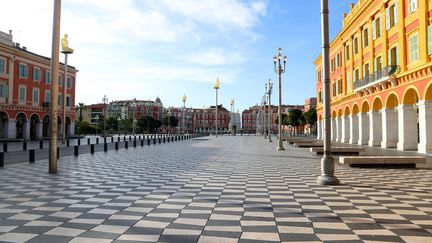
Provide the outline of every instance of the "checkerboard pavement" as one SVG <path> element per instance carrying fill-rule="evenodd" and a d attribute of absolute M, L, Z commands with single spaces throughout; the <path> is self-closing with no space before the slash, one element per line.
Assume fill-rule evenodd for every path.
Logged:
<path fill-rule="evenodd" d="M 339 186 L 321 186 L 315 183 L 320 171 L 320 159 L 306 150 L 285 145 L 286 151 L 275 151 L 275 143 L 269 144 L 260 137 L 237 136 L 192 140 L 160 146 L 141 147 L 63 158 L 59 160 L 59 171 L 57 175 L 47 174 L 47 160 L 38 161 L 34 164 L 22 163 L 11 165 L 0 170 L 0 242 L 169 242 L 324 242 L 432 242 L 432 169 L 353 168 L 336 165 L 336 174 L 343 184 Z"/>

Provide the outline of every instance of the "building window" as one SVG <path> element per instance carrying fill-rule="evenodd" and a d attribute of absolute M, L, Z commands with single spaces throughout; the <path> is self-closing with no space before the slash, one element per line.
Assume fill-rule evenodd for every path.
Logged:
<path fill-rule="evenodd" d="M 51 98 L 50 91 L 45 91 L 45 102 L 49 104 L 51 102 Z"/>
<path fill-rule="evenodd" d="M 398 49 L 396 45 L 395 47 L 394 47 L 389 50 L 388 51 L 388 65 L 394 66 L 398 65 Z"/>
<path fill-rule="evenodd" d="M 363 47 L 367 47 L 369 44 L 369 39 L 368 32 L 369 34 L 368 28 L 365 28 L 362 33 L 363 33 L 363 38 L 362 36 L 363 40 Z"/>
<path fill-rule="evenodd" d="M 363 76 L 365 77 L 369 75 L 369 63 L 365 64 L 363 66 Z"/>
<path fill-rule="evenodd" d="M 28 66 L 25 64 L 21 64 L 20 62 L 19 67 L 19 78 L 28 78 Z"/>
<path fill-rule="evenodd" d="M 428 39 L 428 55 L 432 55 L 432 25 L 429 25 L 427 31 L 429 32 L 427 33 Z"/>
<path fill-rule="evenodd" d="M 343 92 L 342 80 L 341 78 L 338 82 L 338 94 L 342 94 Z"/>
<path fill-rule="evenodd" d="M 358 54 L 359 51 L 358 46 L 358 37 L 355 37 L 353 41 L 354 53 L 354 55 Z"/>
<path fill-rule="evenodd" d="M 72 88 L 72 79 L 73 78 L 69 77 L 67 79 L 67 86 L 68 88 Z"/>
<path fill-rule="evenodd" d="M 61 94 L 58 94 L 58 105 L 61 106 L 63 105 L 63 101 L 62 96 Z"/>
<path fill-rule="evenodd" d="M 38 105 L 39 103 L 39 89 L 33 89 L 33 100 L 32 98 L 33 102 L 33 105 Z"/>
<path fill-rule="evenodd" d="M 351 91 L 351 74 L 349 73 L 346 74 L 347 84 L 347 90 L 350 91 Z"/>
<path fill-rule="evenodd" d="M 0 56 L 0 74 L 6 74 L 6 60 L 5 58 L 1 58 Z"/>
<path fill-rule="evenodd" d="M 335 97 L 336 96 L 336 92 L 337 88 L 336 86 L 337 84 L 335 81 L 332 85 L 332 96 Z"/>
<path fill-rule="evenodd" d="M 63 86 L 63 77 L 60 73 L 58 77 L 58 86 L 61 87 Z"/>
<path fill-rule="evenodd" d="M 357 68 L 354 73 L 354 79 L 355 81 L 359 80 L 359 71 Z"/>
<path fill-rule="evenodd" d="M 8 86 L 6 84 L 0 83 L 0 98 L 7 98 L 8 96 Z"/>
<path fill-rule="evenodd" d="M 68 96 L 66 98 L 66 105 L 67 107 L 71 107 L 71 98 L 72 97 Z"/>
<path fill-rule="evenodd" d="M 372 26 L 372 30 L 373 40 L 374 40 L 380 37 L 381 35 L 381 19 L 382 18 L 378 17 L 374 20 L 373 19 Z"/>
<path fill-rule="evenodd" d="M 418 34 L 414 34 L 410 39 L 410 63 L 412 63 L 418 61 L 419 56 L 418 53 Z"/>
<path fill-rule="evenodd" d="M 322 91 L 319 91 L 318 94 L 318 102 L 321 103 L 322 103 Z"/>
<path fill-rule="evenodd" d="M 335 69 L 335 59 L 333 59 L 335 58 L 331 59 L 331 71 L 333 72 Z"/>
<path fill-rule="evenodd" d="M 350 49 L 349 45 L 346 45 L 345 50 L 345 55 L 347 62 L 350 58 Z"/>
<path fill-rule="evenodd" d="M 46 84 L 50 84 L 51 82 L 51 76 L 50 71 L 46 71 L 45 74 L 45 82 Z"/>
<path fill-rule="evenodd" d="M 409 12 L 412 13 L 416 11 L 417 9 L 417 0 L 409 0 Z"/>
<path fill-rule="evenodd" d="M 397 0 L 394 5 L 390 6 L 387 8 L 386 9 L 386 28 L 387 30 L 396 25 L 398 21 L 398 17 L 397 13 L 398 11 L 398 7 Z"/>
<path fill-rule="evenodd" d="M 381 70 L 382 66 L 382 60 L 381 56 L 379 56 L 375 58 L 374 67 L 374 72 Z"/>
<path fill-rule="evenodd" d="M 40 75 L 41 71 L 40 68 L 34 67 L 33 70 L 33 80 L 36 81 L 40 81 L 40 77 L 41 79 Z"/>
<path fill-rule="evenodd" d="M 24 103 L 25 105 L 26 99 L 26 87 L 24 86 L 20 86 L 19 89 L 19 103 L 23 104 L 21 103 Z"/>

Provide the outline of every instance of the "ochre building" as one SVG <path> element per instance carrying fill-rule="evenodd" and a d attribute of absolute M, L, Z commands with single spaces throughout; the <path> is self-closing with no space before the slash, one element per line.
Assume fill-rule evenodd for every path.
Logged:
<path fill-rule="evenodd" d="M 330 56 L 331 140 L 340 142 L 365 145 L 402 150 L 417 150 L 422 153 L 432 153 L 432 64 L 431 60 L 432 50 L 432 0 L 359 0 L 357 4 L 352 4 L 350 12 L 344 15 L 342 29 L 331 43 L 330 50 Z M 323 91 L 322 58 L 320 55 L 315 61 L 317 77 L 317 91 L 318 103 L 317 107 L 318 119 L 318 138 L 323 139 L 322 126 L 323 122 Z"/>

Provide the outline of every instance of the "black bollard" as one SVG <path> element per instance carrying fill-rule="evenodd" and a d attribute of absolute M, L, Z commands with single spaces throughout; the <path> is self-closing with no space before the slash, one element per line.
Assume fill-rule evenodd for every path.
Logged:
<path fill-rule="evenodd" d="M 77 143 L 78 146 L 81 145 L 81 141 L 80 138 L 78 138 Z"/>
<path fill-rule="evenodd" d="M 153 141 L 154 146 L 156 143 L 156 138 L 154 136 Z"/>
<path fill-rule="evenodd" d="M 132 141 L 132 137 L 130 135 L 129 137 L 129 141 Z"/>
<path fill-rule="evenodd" d="M 57 159 L 61 158 L 60 157 L 60 149 L 61 148 L 57 147 Z"/>
<path fill-rule="evenodd" d="M 125 144 L 125 149 L 128 149 L 128 141 L 126 141 Z"/>
<path fill-rule="evenodd" d="M 24 151 L 27 150 L 27 143 L 25 140 L 23 143 L 23 149 Z"/>
<path fill-rule="evenodd" d="M 69 147 L 70 146 L 70 142 L 69 138 L 66 142 L 66 146 Z"/>
<path fill-rule="evenodd" d="M 76 145 L 74 147 L 74 156 L 78 156 L 79 154 L 79 147 L 80 146 Z"/>
<path fill-rule="evenodd" d="M 3 144 L 3 152 L 7 152 L 8 150 L 8 145 L 5 141 Z"/>
<path fill-rule="evenodd" d="M 4 167 L 4 152 L 0 152 L 0 167 Z"/>
<path fill-rule="evenodd" d="M 107 152 L 108 150 L 108 144 L 106 143 L 104 143 L 104 152 Z"/>
<path fill-rule="evenodd" d="M 136 136 L 134 136 L 134 141 L 136 141 Z"/>
<path fill-rule="evenodd" d="M 39 148 L 42 149 L 43 149 L 43 140 L 39 141 Z"/>
<path fill-rule="evenodd" d="M 120 137 L 118 137 L 117 142 L 120 142 Z"/>
<path fill-rule="evenodd" d="M 114 141 L 114 137 L 111 137 L 111 143 L 115 142 Z"/>
<path fill-rule="evenodd" d="M 147 139 L 147 143 L 149 147 L 150 145 L 150 139 Z"/>
<path fill-rule="evenodd" d="M 119 143 L 117 142 L 115 142 L 115 150 L 118 150 L 119 148 Z"/>
<path fill-rule="evenodd" d="M 99 144 L 99 138 L 96 138 L 96 144 Z"/>
<path fill-rule="evenodd" d="M 158 140 L 159 144 L 161 144 L 161 137 L 159 137 Z"/>
<path fill-rule="evenodd" d="M 126 141 L 126 136 L 124 136 L 124 141 Z"/>
<path fill-rule="evenodd" d="M 87 141 L 87 145 L 90 145 L 90 138 L 88 138 Z"/>
<path fill-rule="evenodd" d="M 166 139 L 167 138 L 163 137 L 163 143 L 166 143 Z"/>
<path fill-rule="evenodd" d="M 140 140 L 141 141 L 141 145 L 143 148 L 144 144 L 144 139 Z"/>
<path fill-rule="evenodd" d="M 133 147 L 136 147 L 136 140 L 134 140 L 133 143 Z"/>
<path fill-rule="evenodd" d="M 93 144 L 89 145 L 91 146 L 90 149 L 90 153 L 93 154 L 94 154 L 95 150 L 94 152 L 95 148 L 95 145 Z"/>
<path fill-rule="evenodd" d="M 31 149 L 29 151 L 29 163 L 34 163 L 35 161 L 35 150 Z"/>
<path fill-rule="evenodd" d="M 108 142 L 107 141 L 106 137 L 104 137 L 104 143 Z"/>

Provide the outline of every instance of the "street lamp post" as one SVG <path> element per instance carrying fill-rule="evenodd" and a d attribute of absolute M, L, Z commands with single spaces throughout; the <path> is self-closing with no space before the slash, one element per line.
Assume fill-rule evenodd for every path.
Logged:
<path fill-rule="evenodd" d="M 97 115 L 95 116 L 96 122 L 96 137 L 98 134 L 99 120 L 100 116 L 99 118 L 99 115 Z"/>
<path fill-rule="evenodd" d="M 324 90 L 323 95 L 324 107 L 323 112 L 324 126 L 323 130 L 324 140 L 324 146 L 323 157 L 321 160 L 321 174 L 318 178 L 316 182 L 322 185 L 335 185 L 339 184 L 339 180 L 335 177 L 334 172 L 334 160 L 331 154 L 331 143 L 330 138 L 331 134 L 330 117 L 330 90 L 329 55 L 329 17 L 328 0 L 321 0 L 321 13 L 322 35 L 322 45 L 323 77 L 324 75 L 323 82 Z"/>
<path fill-rule="evenodd" d="M 266 83 L 266 92 L 268 96 L 268 141 L 269 143 L 272 142 L 271 138 L 271 134 L 272 116 L 271 99 L 272 90 L 273 86 L 273 84 L 271 81 L 271 79 L 270 78 L 267 85 Z"/>
<path fill-rule="evenodd" d="M 264 139 L 267 139 L 266 124 L 267 120 L 266 122 L 266 108 L 267 102 L 266 100 L 267 98 L 265 94 L 263 97 L 263 129 Z"/>
<path fill-rule="evenodd" d="M 220 87 L 220 81 L 217 77 L 217 80 L 214 86 L 214 88 L 216 91 L 216 98 L 215 115 L 215 134 L 217 138 L 218 134 L 218 91 Z"/>
<path fill-rule="evenodd" d="M 103 135 L 106 136 L 106 106 L 108 103 L 108 98 L 106 96 L 105 94 L 102 100 L 103 100 L 104 107 L 103 114 Z"/>
<path fill-rule="evenodd" d="M 68 54 L 73 54 L 74 50 L 68 47 L 68 39 L 67 41 L 68 36 L 69 35 L 65 34 L 61 41 L 62 51 L 61 51 L 65 56 L 64 80 L 63 87 L 63 107 L 62 136 L 62 144 L 65 144 L 66 132 L 66 105 L 67 98 L 66 100 L 68 81 Z"/>
<path fill-rule="evenodd" d="M 132 133 L 135 134 L 135 114 L 136 102 L 132 102 L 131 106 L 132 108 L 132 126 L 133 130 Z"/>
<path fill-rule="evenodd" d="M 281 112 L 282 106 L 281 108 L 282 104 L 281 83 L 281 77 L 283 72 L 284 74 L 286 67 L 286 56 L 283 57 L 283 68 L 281 63 L 282 57 L 282 53 L 281 55 L 282 49 L 280 48 L 279 47 L 277 56 L 274 56 L 273 61 L 274 59 L 274 69 L 277 74 L 278 74 L 279 82 L 279 97 L 278 118 L 278 145 L 277 150 L 284 150 L 282 136 L 282 110 Z"/>
<path fill-rule="evenodd" d="M 184 135 L 185 131 L 185 109 L 186 111 L 185 103 L 187 99 L 186 95 L 185 94 L 182 98 L 183 105 L 182 124 L 182 132 Z"/>
<path fill-rule="evenodd" d="M 234 127 L 235 126 L 234 123 L 234 107 L 235 101 L 233 98 L 230 103 L 231 107 L 231 135 L 233 136 L 237 135 L 236 134 Z"/>
<path fill-rule="evenodd" d="M 59 62 L 59 55 L 60 33 L 60 22 L 61 4 L 61 0 L 54 0 L 53 17 L 52 47 L 51 60 L 50 66 L 51 74 L 51 94 L 50 115 L 50 119 L 51 127 L 50 132 L 49 155 L 49 173 L 53 174 L 57 174 L 57 150 L 58 128 L 58 84 Z"/>

